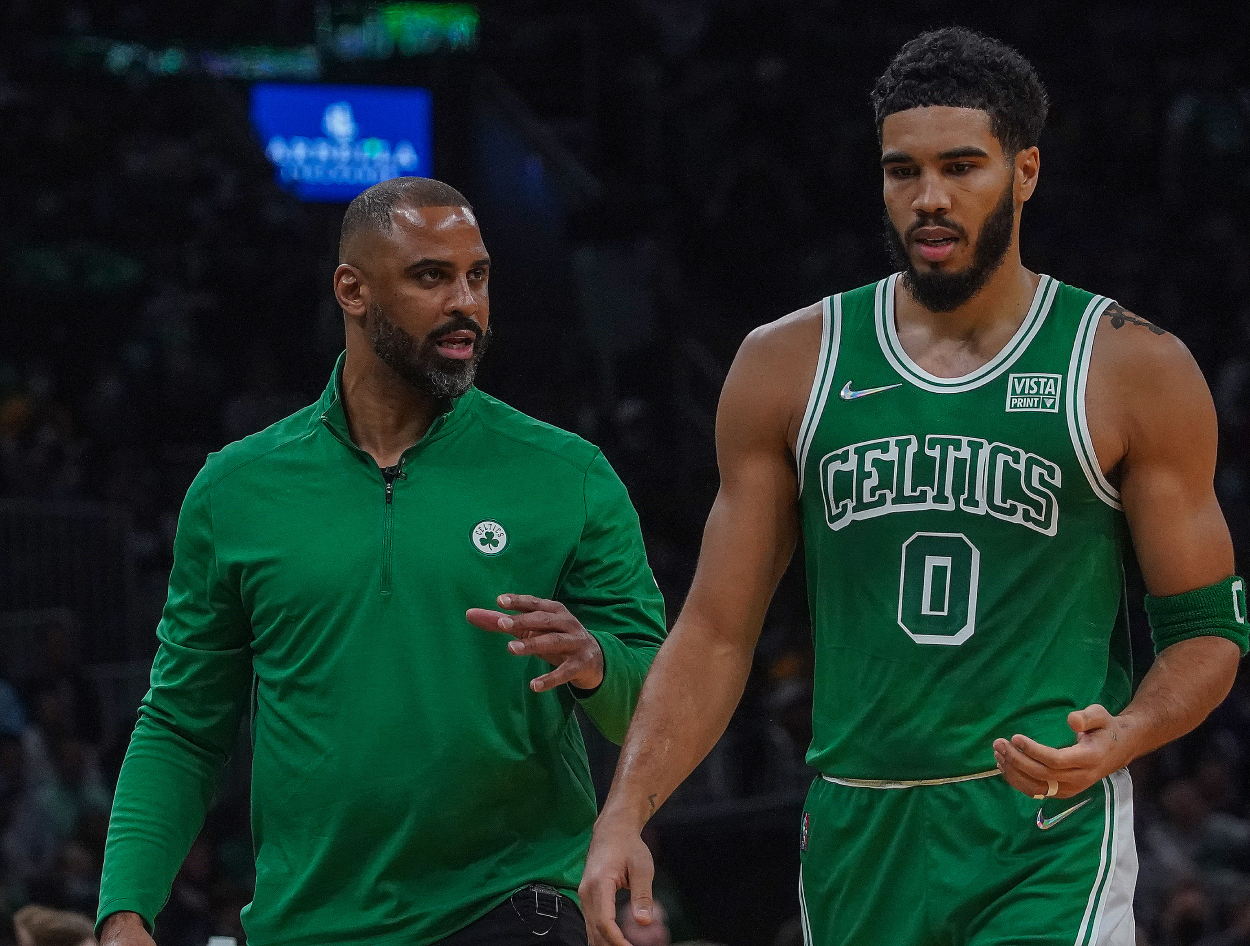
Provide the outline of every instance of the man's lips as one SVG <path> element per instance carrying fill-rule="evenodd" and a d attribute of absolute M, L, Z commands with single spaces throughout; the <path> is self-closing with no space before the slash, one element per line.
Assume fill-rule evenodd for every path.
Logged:
<path fill-rule="evenodd" d="M 931 225 L 915 228 L 910 235 L 911 239 L 920 254 L 927 262 L 934 263 L 941 262 L 951 255 L 960 238 L 959 233 L 951 228 Z"/>
<path fill-rule="evenodd" d="M 478 337 L 474 332 L 467 330 L 458 330 L 439 336 L 435 341 L 435 346 L 441 355 L 448 358 L 460 360 L 467 360 L 472 358 L 475 352 Z"/>

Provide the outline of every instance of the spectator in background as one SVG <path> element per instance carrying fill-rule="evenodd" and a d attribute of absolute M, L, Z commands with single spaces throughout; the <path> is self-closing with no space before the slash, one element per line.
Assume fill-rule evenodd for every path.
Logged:
<path fill-rule="evenodd" d="M 16 912 L 14 920 L 18 946 L 95 946 L 96 940 L 93 934 L 91 922 L 85 917 L 76 913 L 52 909 L 36 905 L 29 905 Z"/>

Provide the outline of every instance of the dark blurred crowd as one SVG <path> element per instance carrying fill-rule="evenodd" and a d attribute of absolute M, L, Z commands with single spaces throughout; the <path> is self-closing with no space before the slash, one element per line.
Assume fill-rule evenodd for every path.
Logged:
<path fill-rule="evenodd" d="M 556 1 L 483 4 L 483 47 L 462 68 L 490 67 L 512 85 L 602 185 L 598 197 L 569 203 L 561 217 L 584 364 L 559 367 L 564 405 L 544 413 L 550 375 L 509 383 L 516 404 L 599 440 L 631 489 L 671 613 L 680 605 L 715 482 L 709 427 L 718 379 L 742 336 L 758 323 L 884 274 L 876 143 L 866 91 L 896 47 L 923 28 L 958 21 L 1011 41 L 1035 62 L 1053 97 L 1040 191 L 1024 215 L 1025 264 L 1116 299 L 1183 338 L 1210 380 L 1222 429 L 1217 487 L 1245 570 L 1250 540 L 1250 252 L 1238 223 L 1250 214 L 1250 75 L 1237 39 L 1250 29 L 1250 5 L 1142 10 L 1115 3 L 1000 5 L 992 12 L 935 3 L 916 15 L 816 0 L 634 0 L 594 15 Z M 338 209 L 304 206 L 279 189 L 246 120 L 246 88 L 213 80 L 88 73 L 53 56 L 55 37 L 77 30 L 103 34 L 177 30 L 170 3 L 20 3 L 0 14 L 7 41 L 0 48 L 0 270 L 6 290 L 0 340 L 0 518 L 17 503 L 100 503 L 125 510 L 135 589 L 130 618 L 148 642 L 161 604 L 180 498 L 208 452 L 271 423 L 315 397 L 339 343 L 339 319 L 328 290 Z M 93 914 L 110 797 L 127 732 L 104 735 L 101 700 L 84 665 L 92 628 L 61 620 L 47 624 L 39 657 L 0 670 L 0 908 L 8 915 L 29 903 Z M 1135 765 L 1141 942 L 1156 946 L 1250 945 L 1250 687 L 1244 672 L 1233 695 L 1197 733 Z M 810 638 L 801 572 L 792 569 L 769 616 L 746 698 L 726 737 L 672 803 L 678 813 L 753 797 L 794 804 L 810 775 L 801 759 L 810 729 Z M 243 937 L 236 917 L 250 886 L 245 751 L 178 880 L 157 931 L 160 946 L 203 946 L 210 935 Z M 591 55 L 561 47 L 566 34 L 538 28 L 563 19 L 580 21 Z M 307 4 L 285 2 L 269 39 L 299 32 Z M 554 91 L 524 61 L 573 60 Z M 698 919 L 684 915 L 677 883 L 669 909 L 687 935 L 700 933 Z M 1149 639 L 1138 621 L 1139 665 L 1148 663 Z M 141 649 L 97 658 L 140 661 L 151 656 Z M 524 331 L 526 312 L 512 313 L 510 331 Z M 0 945 L 17 935 L 0 922 Z"/>

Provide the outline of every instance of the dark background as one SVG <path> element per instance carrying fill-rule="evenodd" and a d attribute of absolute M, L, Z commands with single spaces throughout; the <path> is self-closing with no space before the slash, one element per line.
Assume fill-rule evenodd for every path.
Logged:
<path fill-rule="evenodd" d="M 492 258 L 492 319 L 497 337 L 479 385 L 521 409 L 599 442 L 632 492 L 671 619 L 681 606 L 716 483 L 711 430 L 719 384 L 741 338 L 756 325 L 889 272 L 881 238 L 880 172 L 868 88 L 901 44 L 925 28 L 959 23 L 1009 41 L 1034 62 L 1052 97 L 1039 189 L 1023 217 L 1025 265 L 1116 299 L 1185 340 L 1211 383 L 1222 427 L 1217 487 L 1244 567 L 1250 524 L 1250 68 L 1243 49 L 1250 5 L 1089 3 L 869 5 L 811 0 L 632 0 L 623 3 L 483 2 L 477 48 L 354 60 L 327 53 L 326 32 L 363 21 L 370 4 L 281 0 L 195 4 L 158 0 L 12 0 L 0 12 L 0 673 L 21 710 L 10 711 L 0 690 L 0 896 L 7 911 L 31 900 L 93 911 L 107 801 L 151 659 L 179 501 L 206 455 L 315 399 L 342 344 L 341 318 L 329 289 L 342 206 L 302 204 L 279 189 L 247 121 L 248 80 L 161 67 L 162 50 L 318 49 L 321 81 L 428 86 L 436 95 L 435 171 L 474 202 Z M 810 633 L 801 578 L 792 567 L 769 613 L 746 698 L 722 743 L 655 821 L 652 836 L 676 936 L 704 936 L 735 945 L 793 942 L 798 811 L 810 773 L 800 759 L 810 727 Z M 1250 705 L 1244 673 L 1234 694 L 1200 731 L 1135 766 L 1142 871 L 1138 907 L 1143 943 L 1250 943 L 1250 799 L 1246 790 Z M 161 946 L 202 946 L 210 932 L 234 935 L 249 885 L 245 745 L 220 803 L 179 880 L 157 936 Z M 590 743 L 599 788 L 611 777 L 612 747 Z M 121 44 L 146 51 L 121 67 L 107 55 Z M 1147 663 L 1150 643 L 1138 612 L 1137 657 Z"/>

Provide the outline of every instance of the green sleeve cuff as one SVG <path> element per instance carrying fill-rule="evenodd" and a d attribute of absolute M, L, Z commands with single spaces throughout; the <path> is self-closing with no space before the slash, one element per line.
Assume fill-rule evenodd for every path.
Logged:
<path fill-rule="evenodd" d="M 619 745 L 623 741 L 648 669 L 659 647 L 632 647 L 611 633 L 590 630 L 600 645 L 604 658 L 604 677 L 599 686 L 592 691 L 570 687 L 583 709 L 606 738 Z"/>
<path fill-rule="evenodd" d="M 154 929 L 154 918 L 146 913 L 144 906 L 137 899 L 115 898 L 100 903 L 94 930 L 97 941 L 102 935 L 102 929 L 105 921 L 112 915 L 122 912 L 132 912 L 138 914 L 150 935 Z"/>

